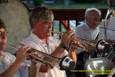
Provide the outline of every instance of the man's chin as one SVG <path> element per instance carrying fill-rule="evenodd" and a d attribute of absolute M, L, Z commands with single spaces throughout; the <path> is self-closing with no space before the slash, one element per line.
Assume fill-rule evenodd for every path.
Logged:
<path fill-rule="evenodd" d="M 49 37 L 52 35 L 50 34 L 45 35 L 48 37 Z"/>
<path fill-rule="evenodd" d="M 5 48 L 0 48 L 0 51 L 3 51 L 4 49 Z"/>

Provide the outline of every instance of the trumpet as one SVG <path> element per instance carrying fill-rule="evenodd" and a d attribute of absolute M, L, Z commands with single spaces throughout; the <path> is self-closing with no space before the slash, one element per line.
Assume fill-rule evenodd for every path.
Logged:
<path fill-rule="evenodd" d="M 73 32 L 69 35 L 68 36 L 68 41 L 73 35 L 76 40 L 77 41 L 80 43 L 76 44 L 77 47 L 83 49 L 84 50 L 88 50 L 86 49 L 90 48 L 94 47 L 92 48 L 96 47 L 96 45 L 97 41 L 95 40 L 90 40 L 82 38 L 75 36 L 75 33 Z M 64 33 L 65 32 L 51 32 L 58 35 L 62 37 Z M 68 45 L 71 43 L 70 41 Z"/>
<path fill-rule="evenodd" d="M 54 56 L 51 55 L 38 50 L 34 48 L 31 48 L 31 46 L 27 52 L 28 53 L 27 57 L 29 57 L 26 59 L 33 59 L 37 62 L 39 62 L 43 64 L 47 65 L 52 68 L 55 66 L 51 64 L 53 63 L 50 63 L 51 60 L 52 62 L 52 60 L 59 64 L 61 70 L 71 70 L 75 68 L 75 63 L 72 59 L 67 56 L 64 56 L 61 58 Z M 15 46 L 11 45 L 13 48 L 17 49 Z M 34 54 L 34 55 L 33 56 L 33 54 Z"/>
<path fill-rule="evenodd" d="M 36 61 L 41 62 L 41 63 L 50 65 L 52 67 L 53 65 L 51 65 L 51 63 L 48 62 L 48 60 L 52 60 L 58 62 L 62 58 L 57 57 L 48 54 L 38 50 L 30 47 L 30 46 L 27 52 L 29 54 L 26 56 L 29 57 L 29 59 L 35 59 Z M 14 45 L 10 44 L 10 45 L 13 49 L 17 50 L 17 48 Z M 44 56 L 47 57 L 47 60 L 43 60 L 43 58 Z M 20 44 L 23 45 L 23 44 Z M 45 59 L 46 59 L 46 58 Z"/>

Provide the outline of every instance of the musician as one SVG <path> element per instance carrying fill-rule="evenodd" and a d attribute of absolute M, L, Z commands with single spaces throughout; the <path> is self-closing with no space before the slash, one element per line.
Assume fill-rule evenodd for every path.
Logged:
<path fill-rule="evenodd" d="M 61 58 L 65 55 L 68 55 L 72 60 L 76 62 L 76 53 L 74 48 L 72 48 L 72 51 L 68 53 L 68 52 L 64 50 L 67 50 L 69 48 L 65 46 L 69 41 L 70 40 L 66 40 L 66 39 L 71 32 L 67 32 L 63 35 L 60 43 L 58 45 L 52 36 L 51 35 L 52 29 L 52 25 L 54 18 L 53 12 L 49 9 L 45 7 L 38 7 L 36 8 L 31 12 L 30 17 L 31 28 L 31 32 L 30 36 L 29 36 L 21 42 L 21 43 L 26 45 L 30 47 L 38 50 L 51 55 L 57 57 Z M 58 65 L 59 62 L 53 61 L 54 60 L 49 60 L 49 64 L 50 62 L 53 66 L 54 67 L 50 67 L 47 63 L 47 65 L 42 64 L 39 62 L 37 63 L 35 67 L 32 67 L 35 68 L 36 68 L 37 65 L 37 69 L 36 76 L 37 77 L 66 77 L 65 71 L 64 70 L 60 70 L 59 66 Z M 39 56 L 42 58 L 46 58 L 43 60 L 45 60 L 48 58 L 43 55 L 39 54 Z M 32 73 L 34 71 L 36 69 L 33 69 Z M 72 38 L 69 39 L 72 40 Z M 73 44 L 75 44 L 74 41 Z"/>
<path fill-rule="evenodd" d="M 17 52 L 16 57 L 13 55 L 9 53 L 4 51 L 5 48 L 7 43 L 7 31 L 5 25 L 1 19 L 0 20 L 0 77 L 23 77 L 23 76 L 27 77 L 27 76 L 23 74 L 22 76 L 19 71 L 19 70 L 24 59 L 25 59 L 26 53 L 28 49 L 28 48 L 24 46 L 24 47 L 19 48 L 17 51 L 18 53 Z"/>
<path fill-rule="evenodd" d="M 100 39 L 101 39 L 100 25 L 99 24 L 101 16 L 101 11 L 99 9 L 95 8 L 87 8 L 85 12 L 85 20 L 79 23 L 81 24 L 77 26 L 76 29 L 76 37 L 79 37 L 77 38 L 82 39 L 90 41 L 96 41 Z M 94 49 L 94 47 L 88 47 L 87 45 L 87 49 L 89 49 L 86 51 L 93 53 L 91 51 L 95 50 Z M 80 52 L 83 50 L 78 51 Z"/>
<path fill-rule="evenodd" d="M 76 28 L 76 38 L 77 36 L 80 40 L 81 38 L 81 43 L 82 41 L 82 39 L 89 41 L 93 41 L 91 40 L 97 41 L 100 37 L 100 28 L 99 24 L 101 16 L 101 11 L 99 9 L 95 8 L 87 8 L 85 12 L 85 20 L 80 22 L 80 23 Z M 88 52 L 82 52 L 85 51 L 81 49 L 78 49 L 78 60 L 77 64 L 76 69 L 81 70 L 85 69 L 84 68 L 84 63 L 88 57 L 90 53 L 91 54 L 93 55 L 94 53 L 95 55 L 94 50 L 95 52 L 95 47 L 91 47 L 87 45 L 85 45 L 87 49 L 87 50 L 84 50 L 86 51 Z M 80 74 L 75 74 L 78 76 L 84 76 L 87 74 L 82 73 Z"/>

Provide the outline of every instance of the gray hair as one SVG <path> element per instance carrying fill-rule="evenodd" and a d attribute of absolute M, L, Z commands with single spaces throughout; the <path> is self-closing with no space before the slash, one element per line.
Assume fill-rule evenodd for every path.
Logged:
<path fill-rule="evenodd" d="M 94 11 L 96 11 L 99 15 L 100 17 L 101 15 L 101 11 L 99 9 L 95 8 L 87 8 L 85 12 L 85 16 L 87 16 L 89 12 Z"/>
<path fill-rule="evenodd" d="M 33 9 L 31 13 L 30 14 L 30 20 L 31 28 L 33 28 L 33 22 L 37 21 L 41 19 L 46 20 L 50 20 L 48 19 L 53 20 L 54 18 L 54 16 L 52 10 L 51 10 L 46 7 L 38 7 L 34 9 Z"/>

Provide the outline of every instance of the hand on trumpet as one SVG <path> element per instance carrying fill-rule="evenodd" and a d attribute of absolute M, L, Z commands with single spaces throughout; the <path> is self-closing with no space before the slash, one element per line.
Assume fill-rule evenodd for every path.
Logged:
<path fill-rule="evenodd" d="M 24 61 L 27 55 L 27 52 L 29 48 L 25 46 L 23 46 L 21 47 L 17 50 L 16 56 L 16 60 L 18 64 L 19 63 L 23 61 L 23 59 Z"/>
<path fill-rule="evenodd" d="M 86 48 L 81 44 L 80 43 L 79 41 L 75 36 L 74 32 L 70 31 L 69 31 L 67 32 L 66 32 L 62 35 L 61 40 L 60 48 L 61 47 L 62 47 L 66 49 L 67 50 L 73 49 L 77 49 L 78 47 L 84 49 Z"/>

